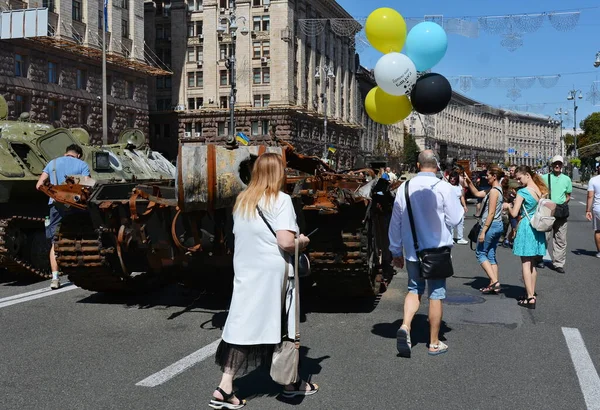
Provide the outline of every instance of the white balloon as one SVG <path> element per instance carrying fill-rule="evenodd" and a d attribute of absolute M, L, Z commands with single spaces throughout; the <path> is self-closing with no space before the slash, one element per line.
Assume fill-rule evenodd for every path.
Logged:
<path fill-rule="evenodd" d="M 378 86 L 386 93 L 394 96 L 409 95 L 417 80 L 417 71 L 415 66 L 410 58 L 403 54 L 395 52 L 391 52 L 381 57 L 377 63 L 374 70 L 375 79 Z"/>

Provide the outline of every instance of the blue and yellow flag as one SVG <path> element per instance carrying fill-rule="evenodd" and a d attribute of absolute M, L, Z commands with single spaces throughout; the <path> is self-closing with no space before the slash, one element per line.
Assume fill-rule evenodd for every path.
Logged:
<path fill-rule="evenodd" d="M 332 153 L 335 153 L 336 152 L 336 148 L 334 148 L 334 147 L 330 145 L 329 147 L 328 145 L 328 151 Z"/>
<path fill-rule="evenodd" d="M 250 140 L 244 133 L 240 132 L 239 131 L 236 135 L 236 140 L 243 145 L 245 145 L 245 146 L 249 144 Z"/>

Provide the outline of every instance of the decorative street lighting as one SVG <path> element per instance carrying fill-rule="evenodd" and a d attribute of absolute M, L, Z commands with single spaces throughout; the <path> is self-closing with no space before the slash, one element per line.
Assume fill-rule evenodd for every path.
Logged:
<path fill-rule="evenodd" d="M 566 117 L 568 114 L 568 110 L 566 110 L 562 111 L 562 108 L 560 108 L 556 111 L 555 116 L 561 120 L 559 120 L 560 126 L 560 154 L 563 155 L 563 151 L 564 153 L 566 147 L 562 145 L 565 143 L 564 142 L 563 131 L 563 115 Z"/>
<path fill-rule="evenodd" d="M 226 68 L 229 70 L 230 74 L 231 89 L 229 99 L 229 126 L 230 134 L 227 143 L 230 144 L 234 144 L 236 140 L 235 135 L 235 121 L 234 114 L 236 99 L 236 95 L 237 91 L 236 86 L 236 60 L 235 56 L 237 36 L 236 35 L 238 28 L 237 22 L 241 20 L 243 22 L 243 26 L 240 30 L 241 35 L 247 35 L 249 31 L 246 26 L 247 20 L 244 16 L 236 17 L 235 3 L 228 17 L 222 17 L 216 30 L 219 35 L 225 34 L 227 24 L 232 40 L 230 54 L 225 63 Z"/>
<path fill-rule="evenodd" d="M 324 92 L 320 94 L 321 101 L 323 105 L 324 113 L 324 139 L 325 143 L 324 147 L 323 158 L 327 158 L 328 143 L 327 142 L 327 116 L 328 112 L 327 99 L 327 91 L 329 87 L 329 80 L 335 78 L 333 71 L 333 67 L 331 65 L 327 65 L 323 66 L 316 66 L 315 79 L 320 82 L 321 76 L 321 70 L 325 76 Z"/>
<path fill-rule="evenodd" d="M 594 63 L 594 67 L 598 68 L 599 66 L 600 68 L 600 52 L 599 50 L 596 54 L 596 58 Z"/>
<path fill-rule="evenodd" d="M 578 157 L 577 134 L 576 131 L 577 124 L 576 119 L 576 112 L 578 108 L 577 103 L 576 105 L 576 94 L 579 93 L 578 97 L 577 98 L 581 99 L 583 98 L 582 91 L 573 89 L 568 93 L 567 100 L 573 100 L 574 110 L 574 122 L 573 127 L 574 133 L 575 153 L 575 157 Z"/>

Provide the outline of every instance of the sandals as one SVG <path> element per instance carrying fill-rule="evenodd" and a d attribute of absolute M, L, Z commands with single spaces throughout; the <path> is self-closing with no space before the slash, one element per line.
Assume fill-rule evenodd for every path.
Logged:
<path fill-rule="evenodd" d="M 411 341 L 410 334 L 408 330 L 402 327 L 401 326 L 397 332 L 397 350 L 400 357 L 404 357 L 409 358 L 411 357 Z"/>
<path fill-rule="evenodd" d="M 488 287 L 480 288 L 480 292 L 483 294 L 499 294 L 500 290 L 500 285 L 498 281 L 494 283 L 487 286 Z"/>
<path fill-rule="evenodd" d="M 438 344 L 430 344 L 429 347 L 432 348 L 437 349 L 434 351 L 428 350 L 428 354 L 431 355 L 439 355 L 447 352 L 448 350 L 448 345 L 447 345 L 441 341 L 439 341 Z"/>
<path fill-rule="evenodd" d="M 298 396 L 309 396 L 314 394 L 318 392 L 319 386 L 313 383 L 306 381 L 305 383 L 309 386 L 310 390 L 300 390 L 300 386 L 304 382 L 301 380 L 293 384 L 294 390 L 286 390 L 284 389 L 281 395 L 287 398 L 290 398 Z"/>
<path fill-rule="evenodd" d="M 223 390 L 219 387 L 215 389 L 223 396 L 223 400 L 218 399 L 213 396 L 209 403 L 209 406 L 214 409 L 229 409 L 233 410 L 242 408 L 247 404 L 247 400 L 240 400 L 240 404 L 234 404 L 229 401 L 235 395 L 233 391 L 228 394 Z"/>
<path fill-rule="evenodd" d="M 535 309 L 536 307 L 536 296 L 525 299 L 519 300 L 518 303 L 519 306 L 528 308 L 529 309 Z"/>
<path fill-rule="evenodd" d="M 517 298 L 518 301 L 526 300 L 527 298 L 527 294 L 523 294 L 525 295 L 519 296 Z M 538 295 L 535 291 L 534 296 L 535 297 L 539 296 Z"/>

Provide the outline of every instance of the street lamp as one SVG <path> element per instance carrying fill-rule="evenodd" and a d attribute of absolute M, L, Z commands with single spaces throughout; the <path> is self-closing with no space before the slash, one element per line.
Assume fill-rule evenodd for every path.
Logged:
<path fill-rule="evenodd" d="M 327 116 L 328 112 L 327 101 L 327 91 L 329 87 L 329 80 L 335 78 L 333 71 L 333 67 L 329 65 L 324 66 L 317 66 L 314 78 L 318 81 L 321 79 L 321 71 L 325 75 L 325 79 L 324 90 L 320 95 L 321 101 L 323 105 L 324 113 L 324 138 L 325 142 L 323 156 L 324 160 L 327 156 L 328 145 L 327 142 Z"/>
<path fill-rule="evenodd" d="M 227 142 L 229 144 L 235 144 L 235 123 L 234 112 L 236 100 L 236 95 L 237 91 L 236 86 L 236 65 L 235 52 L 237 39 L 236 34 L 238 28 L 237 21 L 242 20 L 243 26 L 240 32 L 243 35 L 249 34 L 246 26 L 247 20 L 244 16 L 236 17 L 235 4 L 234 2 L 234 7 L 231 11 L 229 17 L 222 17 L 216 30 L 219 35 L 225 34 L 226 29 L 225 25 L 228 25 L 228 29 L 232 39 L 232 46 L 230 51 L 230 55 L 225 62 L 226 67 L 230 72 L 231 89 L 229 99 L 230 103 L 229 110 L 229 125 L 230 135 Z"/>
<path fill-rule="evenodd" d="M 578 107 L 576 103 L 576 95 L 578 92 L 579 94 L 577 98 L 581 99 L 583 98 L 582 91 L 573 89 L 573 90 L 569 91 L 569 93 L 567 97 L 567 100 L 573 100 L 574 110 L 574 122 L 573 126 L 574 132 L 575 154 L 575 157 L 578 157 L 578 153 L 577 138 L 576 129 L 577 125 L 576 118 L 576 112 L 578 108 Z"/>
<path fill-rule="evenodd" d="M 599 66 L 600 68 L 600 52 L 599 50 L 596 54 L 596 58 L 594 63 L 594 67 L 598 68 Z"/>
<path fill-rule="evenodd" d="M 555 116 L 560 119 L 559 124 L 560 122 L 560 140 L 559 140 L 561 145 L 560 148 L 560 153 L 562 156 L 565 149 L 563 145 L 564 141 L 563 132 L 563 115 L 566 116 L 568 115 L 568 110 L 566 110 L 562 111 L 562 108 L 560 108 L 556 111 Z"/>

